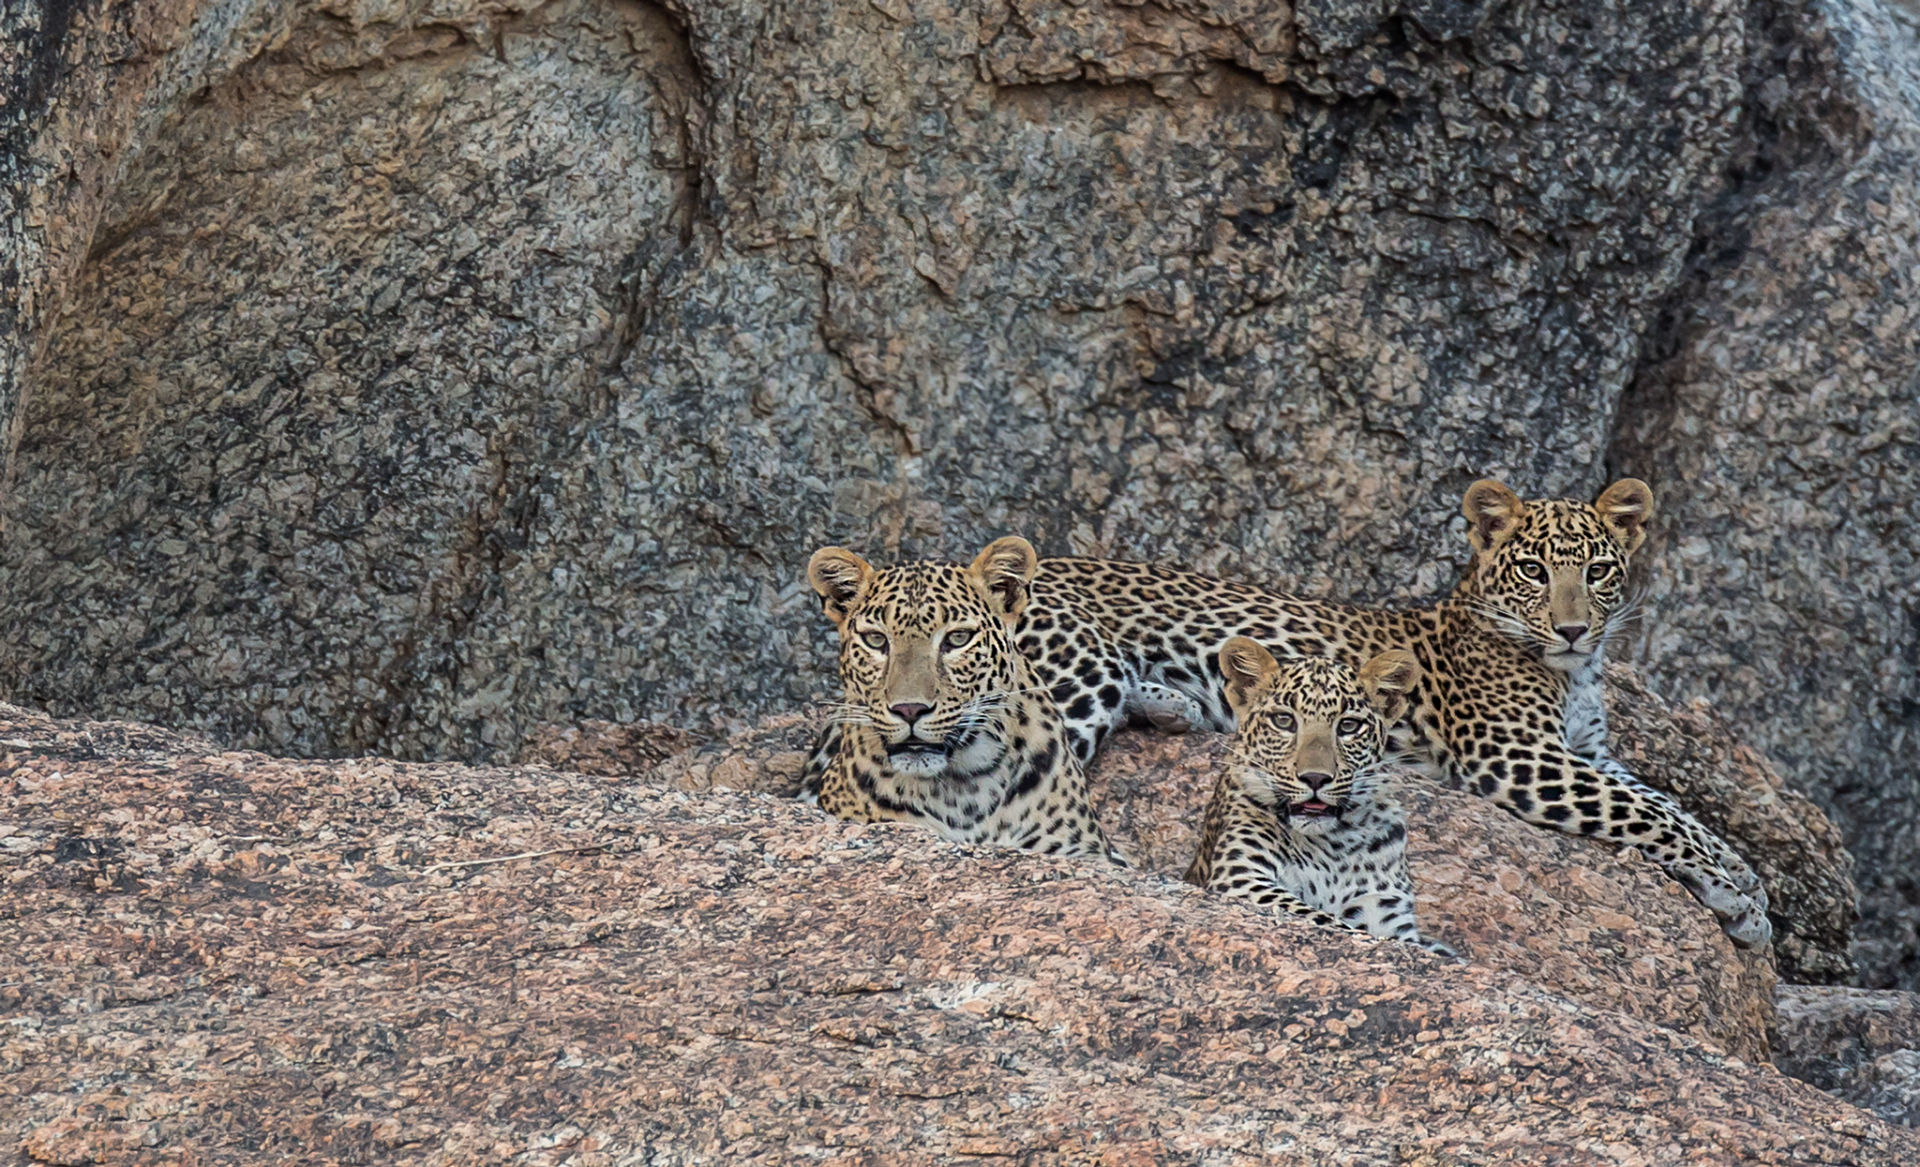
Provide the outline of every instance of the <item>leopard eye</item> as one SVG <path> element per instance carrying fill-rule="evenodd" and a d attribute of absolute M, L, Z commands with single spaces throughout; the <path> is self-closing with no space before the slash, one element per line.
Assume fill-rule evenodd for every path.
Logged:
<path fill-rule="evenodd" d="M 1359 718 L 1348 717 L 1342 719 L 1338 724 L 1338 732 L 1344 736 L 1351 736 L 1361 732 L 1363 724 Z"/>
<path fill-rule="evenodd" d="M 1290 713 L 1280 712 L 1273 715 L 1272 722 L 1276 729 L 1283 732 L 1293 732 L 1296 727 L 1295 719 Z"/>
<path fill-rule="evenodd" d="M 960 649 L 971 643 L 978 631 L 974 629 L 954 629 L 946 634 L 943 640 L 943 651 L 952 652 Z"/>
<path fill-rule="evenodd" d="M 1616 568 L 1614 563 L 1606 561 L 1592 563 L 1588 568 L 1586 574 L 1587 582 L 1591 585 L 1597 585 L 1611 576 Z"/>
<path fill-rule="evenodd" d="M 1524 560 L 1517 563 L 1517 569 L 1523 577 L 1531 582 L 1542 585 L 1548 583 L 1548 573 L 1544 564 L 1535 560 Z"/>
<path fill-rule="evenodd" d="M 878 652 L 884 653 L 888 646 L 888 640 L 885 634 L 880 632 L 868 632 L 861 635 L 861 639 L 864 644 Z"/>

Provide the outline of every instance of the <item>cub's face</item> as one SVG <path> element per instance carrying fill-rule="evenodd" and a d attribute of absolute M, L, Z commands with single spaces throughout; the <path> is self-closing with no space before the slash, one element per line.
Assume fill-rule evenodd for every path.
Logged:
<path fill-rule="evenodd" d="M 1000 715 L 1015 702 L 1019 680 L 1018 657 L 1011 630 L 1027 600 L 1027 586 L 1038 560 L 1027 541 L 1012 536 L 992 543 L 969 567 L 928 562 L 877 570 L 854 553 L 832 546 L 814 554 L 808 576 L 841 636 L 840 671 L 847 705 L 843 720 L 871 727 L 884 744 L 889 766 L 901 774 L 922 777 L 975 772 L 999 753 L 1004 744 Z"/>
<path fill-rule="evenodd" d="M 1536 652 L 1549 667 L 1568 672 L 1578 671 L 1603 646 L 1610 624 L 1624 618 L 1629 557 L 1642 544 L 1653 507 L 1650 489 L 1641 481 L 1627 478 L 1608 488 L 1592 506 L 1565 500 L 1523 502 L 1502 484 L 1487 479 L 1471 487 L 1462 502 L 1475 555 L 1467 590 L 1471 606 L 1500 633 Z"/>
<path fill-rule="evenodd" d="M 1371 772 L 1386 755 L 1389 728 L 1405 714 L 1408 693 L 1421 674 L 1413 655 L 1395 650 L 1372 658 L 1358 673 L 1338 660 L 1316 657 L 1277 661 L 1261 645 L 1247 638 L 1235 638 L 1221 649 L 1220 663 L 1238 725 L 1233 759 L 1245 787 L 1297 831 L 1317 834 L 1329 830 L 1371 792 Z"/>

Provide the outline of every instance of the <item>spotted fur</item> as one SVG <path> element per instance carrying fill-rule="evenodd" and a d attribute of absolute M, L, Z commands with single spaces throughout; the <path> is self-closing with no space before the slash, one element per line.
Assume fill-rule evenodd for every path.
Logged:
<path fill-rule="evenodd" d="M 1762 945 L 1771 937 L 1764 887 L 1740 856 L 1664 794 L 1640 782 L 1608 754 L 1600 680 L 1604 647 L 1631 614 L 1625 584 L 1630 557 L 1643 541 L 1653 502 L 1644 482 L 1615 482 L 1592 505 L 1568 500 L 1524 501 L 1499 482 L 1476 482 L 1463 499 L 1474 558 L 1453 596 L 1433 606 L 1403 610 L 1366 609 L 1269 593 L 1246 585 L 1152 565 L 1073 558 L 1043 560 L 1017 631 L 1018 645 L 1060 709 L 1076 755 L 1087 761 L 1110 731 L 1132 718 L 1177 731 L 1195 726 L 1225 732 L 1235 726 L 1216 656 L 1228 640 L 1243 635 L 1270 647 L 1280 658 L 1331 655 L 1354 667 L 1388 648 L 1411 651 L 1423 675 L 1411 694 L 1407 747 L 1430 774 L 1486 797 L 1534 825 L 1634 846 L 1667 869 L 1715 913 L 1736 943 Z"/>
<path fill-rule="evenodd" d="M 861 821 L 893 820 L 917 823 L 957 842 L 1002 844 L 1067 855 L 1114 856 L 1091 810 L 1081 763 L 1069 747 L 1059 714 L 1016 646 L 1010 630 L 1027 604 L 1037 558 L 1025 540 L 1012 537 L 995 541 L 968 567 L 928 561 L 878 571 L 854 553 L 830 546 L 814 554 L 808 576 L 841 636 L 840 670 L 845 696 L 816 789 L 820 807 L 843 818 Z"/>
<path fill-rule="evenodd" d="M 1233 638 L 1223 647 L 1218 661 L 1239 730 L 1207 809 L 1198 848 L 1184 879 L 1193 884 L 1318 922 L 1449 951 L 1438 942 L 1423 940 L 1418 929 L 1412 880 L 1406 861 L 1406 831 L 1403 810 L 1383 784 L 1382 770 L 1391 757 L 1388 730 L 1406 711 L 1405 695 L 1421 671 L 1411 654 L 1395 650 L 1375 656 L 1359 671 L 1326 656 L 1279 661 L 1250 638 Z"/>

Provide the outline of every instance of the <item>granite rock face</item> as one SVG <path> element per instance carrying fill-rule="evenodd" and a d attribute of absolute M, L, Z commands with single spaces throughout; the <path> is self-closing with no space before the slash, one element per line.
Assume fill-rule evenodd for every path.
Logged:
<path fill-rule="evenodd" d="M 1358 3 L 1208 7 L 981 0 L 679 3 L 262 0 L 215 7 L 184 39 L 213 57 L 149 98 L 83 265 L 66 284 L 26 383 L 0 546 L 0 684 L 15 698 L 59 710 L 129 714 L 280 752 L 510 760 L 532 724 L 647 717 L 692 726 L 787 708 L 816 691 L 832 657 L 799 569 L 829 539 L 884 557 L 968 552 L 1013 529 L 1049 550 L 1169 557 L 1314 593 L 1407 598 L 1449 585 L 1465 547 L 1452 522 L 1465 483 L 1498 472 L 1535 491 L 1589 492 L 1602 478 L 1607 429 L 1651 313 L 1672 289 L 1739 122 L 1744 5 L 1728 0 L 1663 5 Z"/>
<path fill-rule="evenodd" d="M 1837 986 L 1783 985 L 1778 991 L 1776 1019 L 1771 1034 L 1772 1053 L 1779 1069 L 1906 1126 L 1920 1126 L 1920 995 L 1902 991 L 1876 991 Z"/>
<path fill-rule="evenodd" d="M 1920 6 L 1907 1 L 1766 6 L 1749 29 L 1745 124 L 1727 186 L 1701 218 L 1687 276 L 1650 337 L 1647 358 L 1623 399 L 1610 465 L 1651 480 L 1662 515 L 1647 559 L 1655 599 L 1632 657 L 1668 697 L 1708 696 L 1751 743 L 1832 813 L 1859 861 L 1862 919 L 1857 960 L 1867 985 L 1920 987 L 1920 772 L 1911 762 L 1920 737 L 1920 332 Z"/>
<path fill-rule="evenodd" d="M 1920 642 L 1914 586 L 1914 33 L 1905 0 L 1701 0 L 1207 4 L 695 0 L 40 0 L 0 17 L 0 130 L 13 215 L 0 222 L 0 695 L 63 711 L 139 717 L 278 752 L 513 760 L 538 725 L 649 719 L 720 731 L 813 697 L 832 670 L 829 638 L 800 577 L 808 551 L 838 541 L 880 558 L 967 553 L 1012 530 L 1047 550 L 1165 559 L 1307 593 L 1392 603 L 1443 591 L 1465 557 L 1456 500 L 1473 478 L 1501 474 L 1527 494 L 1587 494 L 1620 471 L 1649 477 L 1665 511 L 1646 559 L 1658 596 L 1636 654 L 1663 693 L 1711 696 L 1798 787 L 1835 811 L 1864 864 L 1863 976 L 1888 984 L 1917 978 L 1920 790 L 1909 767 Z"/>
<path fill-rule="evenodd" d="M 14 1021 L 0 1038 L 9 1106 L 0 1109 L 0 1143 L 34 1163 L 452 1162 L 510 1157 L 533 1164 L 645 1161 L 938 1161 L 1001 1154 L 1032 1162 L 1170 1163 L 1245 1157 L 1374 1164 L 1614 1162 L 1905 1164 L 1920 1155 L 1916 1134 L 1698 1039 L 1531 985 L 1507 972 L 1261 915 L 1160 876 L 1006 851 L 956 848 L 909 827 L 841 824 L 797 803 L 722 789 L 695 794 L 575 773 L 387 761 L 286 762 L 127 726 L 60 722 L 0 706 L 0 868 L 7 883 L 0 995 Z"/>
<path fill-rule="evenodd" d="M 87 253 L 110 193 L 118 159 L 163 61 L 178 44 L 194 8 L 188 0 L 145 0 L 109 5 L 91 5 L 70 0 L 39 0 L 0 7 L 0 288 L 0 493 L 5 489 L 22 419 L 21 393 L 44 346 L 47 320 L 65 297 L 68 282 Z"/>

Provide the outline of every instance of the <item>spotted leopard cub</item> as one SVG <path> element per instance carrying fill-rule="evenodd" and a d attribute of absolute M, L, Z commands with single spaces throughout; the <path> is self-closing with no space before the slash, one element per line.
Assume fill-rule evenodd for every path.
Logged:
<path fill-rule="evenodd" d="M 1093 814 L 1081 765 L 1069 747 L 1061 717 L 1013 642 L 1012 628 L 1027 604 L 1038 557 L 1024 538 L 1007 537 L 990 544 L 968 567 L 927 561 L 878 570 L 855 553 L 833 546 L 814 553 L 808 577 L 841 637 L 839 663 L 845 698 L 815 791 L 820 807 L 843 818 L 859 821 L 893 820 L 919 824 L 957 842 L 1010 845 L 1048 853 L 1116 858 Z"/>
<path fill-rule="evenodd" d="M 1412 653 L 1392 649 L 1374 656 L 1358 671 L 1330 657 L 1305 657 L 1279 662 L 1256 641 L 1237 636 L 1227 642 L 1217 656 L 1226 694 L 1239 727 L 1227 768 L 1220 775 L 1206 813 L 1198 851 L 1184 878 L 1195 885 L 1337 927 L 1449 950 L 1419 935 L 1412 883 L 1406 862 L 1404 812 L 1380 783 L 1380 769 L 1393 752 L 1388 735 L 1407 710 L 1407 696 L 1422 672 Z"/>

